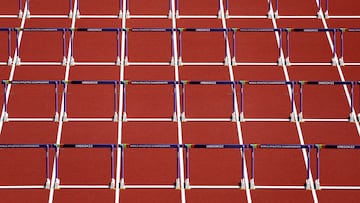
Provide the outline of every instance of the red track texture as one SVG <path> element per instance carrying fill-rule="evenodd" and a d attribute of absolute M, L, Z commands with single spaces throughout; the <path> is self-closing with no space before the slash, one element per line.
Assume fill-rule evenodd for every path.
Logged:
<path fill-rule="evenodd" d="M 178 144 L 179 135 L 177 122 L 122 122 L 120 133 L 118 123 L 108 122 L 70 122 L 60 125 L 56 122 L 5 122 L 1 128 L 0 143 L 15 144 L 56 143 L 61 128 L 60 144 L 117 144 L 118 134 L 122 135 L 121 143 Z M 295 122 L 240 122 L 240 130 L 235 122 L 181 122 L 182 143 L 195 144 L 239 144 L 239 129 L 244 143 L 283 144 L 300 144 L 299 131 Z M 318 190 L 314 191 L 302 189 L 252 189 L 247 197 L 246 190 L 236 189 L 185 189 L 185 201 L 189 203 L 244 202 L 332 202 L 359 202 L 360 190 Z M 172 149 L 125 149 L 125 183 L 129 185 L 173 185 L 176 178 L 176 152 Z M 108 149 L 60 149 L 59 174 L 61 185 L 107 185 L 110 181 L 110 154 Z M 261 186 L 302 186 L 306 179 L 306 168 L 303 155 L 300 150 L 280 150 L 258 149 L 255 156 L 255 184 Z M 239 150 L 219 150 L 191 149 L 190 161 L 191 185 L 238 185 L 241 180 L 241 154 Z M 0 149 L 0 185 L 42 185 L 45 179 L 45 153 L 37 149 Z M 129 118 L 170 118 L 173 113 L 173 87 L 169 85 L 129 85 L 127 89 L 127 114 Z M 50 189 L 0 189 L 0 202 L 55 202 L 117 202 L 115 189 L 58 189 L 49 200 Z M 232 111 L 232 89 L 228 86 L 190 86 L 186 87 L 186 118 L 230 118 Z M 91 86 L 79 85 L 68 85 L 68 116 L 72 118 L 96 117 L 109 119 L 113 114 L 113 87 L 106 85 Z M 11 89 L 8 105 L 8 111 L 11 118 L 33 118 L 52 117 L 54 112 L 54 86 L 13 85 Z M 234 66 L 231 72 L 227 66 L 179 66 L 179 80 L 230 80 L 230 73 L 238 80 L 286 80 L 283 68 L 279 66 Z M 249 86 L 245 90 L 245 118 L 288 118 L 291 108 L 287 86 Z M 344 150 L 322 150 L 321 155 L 321 184 L 329 186 L 360 186 L 360 157 L 358 151 Z M 343 86 L 305 86 L 304 91 L 304 118 L 346 118 L 349 114 L 349 107 Z M 222 62 L 226 55 L 224 34 L 219 32 L 183 32 L 183 62 Z M 129 62 L 169 62 L 171 58 L 171 36 L 169 32 L 138 33 L 129 32 Z M 116 34 L 109 32 L 75 32 L 74 55 L 76 62 L 114 62 L 116 58 Z M 359 132 L 354 123 L 346 122 L 304 122 L 299 125 L 305 144 L 360 144 Z M 238 33 L 236 44 L 236 62 L 276 62 L 279 56 L 274 32 Z M 24 32 L 20 47 L 21 61 L 62 61 L 61 35 L 57 33 Z M 326 33 L 291 33 L 291 62 L 330 62 L 332 55 Z M 338 70 L 336 66 L 286 66 L 290 80 L 341 81 L 339 71 L 343 72 L 345 80 L 360 81 L 359 66 L 343 66 Z M 119 199 L 120 203 L 151 202 L 182 202 L 181 190 L 169 189 L 130 189 L 120 190 Z M 176 69 L 172 66 L 124 66 L 124 80 L 175 80 Z M 16 66 L 13 80 L 65 80 L 65 66 Z M 120 66 L 71 66 L 68 80 L 120 80 Z M 119 0 L 80 0 L 80 14 L 85 15 L 118 15 Z M 179 0 L 180 15 L 218 15 L 218 2 L 213 0 Z M 231 15 L 267 15 L 267 2 L 263 0 L 229 0 L 229 11 Z M 167 15 L 169 6 L 167 1 L 129 0 L 130 15 Z M 316 1 L 279 0 L 279 15 L 315 15 L 317 11 Z M 68 1 L 48 0 L 31 0 L 31 15 L 50 14 L 68 15 L 69 7 Z M 353 0 L 329 1 L 330 15 L 359 15 L 358 2 Z M 223 28 L 221 19 L 181 19 L 176 20 L 177 27 L 194 28 Z M 360 56 L 357 50 L 360 45 L 359 33 L 346 33 L 345 62 L 360 62 Z M 273 28 L 272 20 L 268 19 L 226 19 L 226 27 Z M 172 28 L 172 19 L 131 19 L 126 19 L 126 27 Z M 277 27 L 324 28 L 321 19 L 276 19 Z M 25 20 L 25 27 L 71 27 L 71 19 L 40 19 L 30 18 Z M 122 19 L 81 19 L 76 19 L 75 27 L 121 27 Z M 325 19 L 329 28 L 359 27 L 360 20 Z M 17 1 L 0 2 L 0 14 L 18 14 Z M 7 61 L 7 35 L 0 32 L 0 61 Z M 0 19 L 0 27 L 20 27 L 21 19 Z M 11 66 L 0 66 L 0 79 L 7 80 L 11 73 Z M 355 87 L 355 111 L 359 113 L 359 87 Z M 249 179 L 251 173 L 250 150 L 245 155 Z M 312 174 L 315 180 L 315 154 L 312 150 L 311 158 Z M 50 177 L 53 170 L 54 151 L 50 155 Z M 299 108 L 299 95 L 296 87 L 295 104 Z M 15 34 L 11 41 L 14 53 Z M 70 38 L 67 33 L 66 50 Z"/>

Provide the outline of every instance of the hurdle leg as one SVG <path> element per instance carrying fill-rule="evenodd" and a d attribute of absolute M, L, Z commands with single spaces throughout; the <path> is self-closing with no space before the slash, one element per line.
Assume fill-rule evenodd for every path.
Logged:
<path fill-rule="evenodd" d="M 232 122 L 236 122 L 237 121 L 235 107 L 235 99 L 236 101 L 235 94 L 235 90 L 236 92 L 235 88 L 235 84 L 234 83 L 231 85 L 232 91 L 232 109 L 233 111 L 231 115 L 231 120 Z"/>
<path fill-rule="evenodd" d="M 122 6 L 123 2 L 122 0 L 119 0 L 119 13 L 118 17 L 121 18 L 122 18 L 122 14 L 123 14 L 122 10 Z"/>
<path fill-rule="evenodd" d="M 123 106 L 122 121 L 125 122 L 126 122 L 127 118 L 126 107 L 126 83 L 124 83 L 123 86 Z"/>
<path fill-rule="evenodd" d="M 125 16 L 128 20 L 130 17 L 129 4 L 129 0 L 125 0 L 126 2 L 126 12 Z"/>
<path fill-rule="evenodd" d="M 67 85 L 67 81 L 63 81 L 64 85 L 63 83 L 64 87 L 63 97 L 64 105 L 64 112 L 62 117 L 62 121 L 65 122 L 67 121 L 67 90 L 68 86 Z"/>
<path fill-rule="evenodd" d="M 68 17 L 71 18 L 73 17 L 73 10 L 72 12 L 73 8 L 73 0 L 69 0 L 69 13 Z"/>
<path fill-rule="evenodd" d="M 316 190 L 320 190 L 320 145 L 315 145 L 316 151 L 316 168 L 317 166 L 316 173 L 315 188 Z"/>
<path fill-rule="evenodd" d="M 171 19 L 172 17 L 172 2 L 173 1 L 169 0 L 169 6 L 168 10 L 169 8 L 168 13 L 168 18 Z"/>
<path fill-rule="evenodd" d="M 17 29 L 15 29 L 16 33 L 16 52 L 17 56 L 16 60 L 14 59 L 15 60 L 15 64 L 19 66 L 20 65 L 21 65 L 20 51 L 19 48 L 20 50 L 19 43 L 19 32 L 21 32 Z"/>
<path fill-rule="evenodd" d="M 27 6 L 26 14 L 26 18 L 30 18 L 30 1 L 28 0 L 26 0 Z"/>
<path fill-rule="evenodd" d="M 244 121 L 244 87 L 245 83 L 244 81 L 240 81 L 240 104 L 241 102 L 240 106 L 240 110 L 239 121 L 242 122 Z"/>
<path fill-rule="evenodd" d="M 45 162 L 46 170 L 46 178 L 45 187 L 44 185 L 45 189 L 50 189 L 50 185 L 49 170 L 49 145 L 46 145 L 46 158 Z"/>
<path fill-rule="evenodd" d="M 253 144 L 250 145 L 251 151 L 251 174 L 250 185 L 250 189 L 255 189 L 254 174 L 255 176 L 254 172 L 255 174 L 254 164 L 255 160 L 253 159 L 255 158 L 254 153 L 255 149 L 254 151 L 255 145 Z"/>
<path fill-rule="evenodd" d="M 292 122 L 296 122 L 297 120 L 296 115 L 294 110 L 295 106 L 294 97 L 294 86 L 295 86 L 293 81 L 292 80 L 291 87 L 291 106 L 290 121 Z"/>
<path fill-rule="evenodd" d="M 121 172 L 120 177 L 121 175 L 120 180 L 120 189 L 125 189 L 124 174 L 125 170 L 124 169 L 124 153 L 126 145 L 125 144 L 121 144 L 120 146 L 121 152 Z"/>
<path fill-rule="evenodd" d="M 351 122 L 355 122 L 356 120 L 356 116 L 354 106 L 354 82 L 351 82 L 350 92 L 351 96 L 350 94 L 351 99 L 350 110 L 349 121 Z"/>
<path fill-rule="evenodd" d="M 344 55 L 344 35 L 345 29 L 341 28 L 340 31 L 340 55 L 339 62 L 340 66 L 344 66 L 344 57 L 343 59 Z"/>
<path fill-rule="evenodd" d="M 232 34 L 233 42 L 232 46 L 233 50 L 233 56 L 231 62 L 232 66 L 236 66 L 237 65 L 236 62 L 236 29 L 232 29 Z"/>
<path fill-rule="evenodd" d="M 114 169 L 114 147 L 115 149 L 114 145 L 111 145 L 111 179 L 110 186 L 109 184 L 110 189 L 115 189 L 115 176 L 114 172 L 115 174 Z"/>
<path fill-rule="evenodd" d="M 182 107 L 181 111 L 182 109 L 181 117 L 181 121 L 185 122 L 184 121 L 186 120 L 185 111 L 185 82 L 182 82 L 181 86 L 182 88 Z"/>
<path fill-rule="evenodd" d="M 114 85 L 114 109 L 113 122 L 117 122 L 118 120 L 118 107 L 117 92 L 117 86 L 118 84 L 115 80 Z"/>
<path fill-rule="evenodd" d="M 190 180 L 189 182 L 190 174 L 190 167 L 189 163 L 191 162 L 189 160 L 190 156 L 189 158 L 190 154 L 189 156 L 190 145 L 185 144 L 187 145 L 185 145 L 186 153 L 186 159 L 185 157 L 186 164 L 185 177 L 186 175 L 185 179 L 186 177 L 185 182 L 185 189 L 190 189 Z"/>
<path fill-rule="evenodd" d="M 12 31 L 11 33 L 12 29 L 10 27 L 8 30 L 8 63 L 7 61 L 8 66 L 11 66 L 13 61 L 11 55 L 11 35 Z"/>
<path fill-rule="evenodd" d="M 176 172 L 175 189 L 179 189 L 177 190 L 181 189 L 180 178 L 180 146 L 177 146 L 176 151 L 177 149 L 177 156 L 176 163 L 177 167 Z"/>
<path fill-rule="evenodd" d="M 182 66 L 182 30 L 179 30 L 179 54 L 178 58 L 179 56 L 178 61 L 178 66 Z"/>
<path fill-rule="evenodd" d="M 276 6 L 275 4 L 276 10 L 275 8 L 274 18 L 278 19 L 279 17 L 279 13 L 278 15 L 279 11 L 278 13 L 279 4 L 278 0 L 276 0 Z"/>
<path fill-rule="evenodd" d="M 58 102 L 58 81 L 56 81 L 55 84 L 55 112 L 54 121 L 57 122 L 59 121 L 59 114 L 58 105 L 59 107 Z"/>
<path fill-rule="evenodd" d="M 227 18 L 228 20 L 229 16 L 229 0 L 226 0 L 225 3 L 225 18 Z"/>
<path fill-rule="evenodd" d="M 79 19 L 80 17 L 80 10 L 79 1 L 81 0 L 75 0 L 77 1 L 76 14 L 76 18 Z"/>
<path fill-rule="evenodd" d="M 329 18 L 329 4 L 328 0 L 326 0 L 326 7 L 325 14 L 325 18 Z"/>
<path fill-rule="evenodd" d="M 307 190 L 311 190 L 310 172 L 311 169 L 310 164 L 310 145 L 308 145 L 306 151 L 307 149 L 307 178 L 305 184 L 305 189 Z"/>
<path fill-rule="evenodd" d="M 288 66 L 292 65 L 290 63 L 290 29 L 286 29 L 286 49 L 287 53 L 285 61 L 285 65 Z"/>
<path fill-rule="evenodd" d="M 267 18 L 270 19 L 271 19 L 273 14 L 271 8 L 272 4 L 272 0 L 269 0 L 268 3 L 268 9 Z"/>
<path fill-rule="evenodd" d="M 336 54 L 337 48 L 336 43 L 337 45 L 336 38 L 336 29 L 334 29 L 332 30 L 333 34 L 333 47 L 334 45 L 333 50 L 332 56 L 333 54 L 331 61 L 332 66 L 336 66 L 337 64 L 337 59 Z"/>
<path fill-rule="evenodd" d="M 3 81 L 4 87 L 4 102 L 3 100 L 4 106 L 4 111 L 3 120 L 4 122 L 8 121 L 8 117 L 7 102 L 7 95 L 6 95 L 8 82 L 7 81 Z"/>
<path fill-rule="evenodd" d="M 281 29 L 277 32 L 279 32 L 279 50 L 278 63 L 277 61 L 278 65 L 279 66 L 283 66 L 284 63 L 282 57 L 281 58 L 282 46 L 282 29 Z"/>
<path fill-rule="evenodd" d="M 176 110 L 177 112 L 176 99 L 176 95 L 177 97 L 176 90 L 176 84 L 174 84 L 173 87 L 173 110 L 172 121 L 175 122 L 177 121 L 177 117 Z"/>
<path fill-rule="evenodd" d="M 63 44 L 62 42 L 63 48 L 63 54 L 62 65 L 65 66 L 66 66 L 66 36 L 65 29 L 63 29 L 62 34 L 62 40 Z"/>
<path fill-rule="evenodd" d="M 70 61 L 70 66 L 74 66 L 75 64 L 75 60 L 73 54 L 74 56 L 74 36 L 75 32 L 73 30 L 69 31 L 72 33 L 70 33 L 71 37 L 70 50 L 71 54 L 70 52 L 71 56 Z"/>
<path fill-rule="evenodd" d="M 300 108 L 299 112 L 300 110 L 298 117 L 298 119 L 301 123 L 303 120 L 303 84 L 304 83 L 300 82 L 300 88 L 299 92 L 300 102 L 299 108 Z"/>
<path fill-rule="evenodd" d="M 177 20 L 180 16 L 179 15 L 179 0 L 175 0 L 175 10 L 176 14 L 175 12 L 175 17 Z"/>
<path fill-rule="evenodd" d="M 125 30 L 125 52 L 124 65 L 127 66 L 128 66 L 128 62 L 129 64 L 128 59 L 128 30 Z"/>
<path fill-rule="evenodd" d="M 241 149 L 241 160 L 242 164 L 241 175 L 241 180 L 240 187 L 243 191 L 246 187 L 245 178 L 245 157 L 244 159 L 245 155 L 245 146 L 243 145 Z"/>
<path fill-rule="evenodd" d="M 22 0 L 19 0 L 19 11 L 18 18 L 22 18 L 23 14 L 22 8 L 23 10 L 22 2 L 23 4 Z"/>
<path fill-rule="evenodd" d="M 61 146 L 55 145 L 55 179 L 54 188 L 56 189 L 60 189 L 60 185 L 59 172 L 59 147 Z"/>
<path fill-rule="evenodd" d="M 175 48 L 173 47 L 175 47 L 173 43 L 174 41 L 174 34 L 176 34 L 176 32 L 171 32 L 171 57 L 170 64 L 171 66 L 175 66 L 174 50 Z"/>
<path fill-rule="evenodd" d="M 118 28 L 116 32 L 117 48 L 116 47 L 117 56 L 115 64 L 116 66 L 120 66 L 121 65 L 120 56 L 120 51 L 121 53 L 120 48 L 120 29 Z"/>
<path fill-rule="evenodd" d="M 217 15 L 218 19 L 221 19 L 221 14 L 220 1 L 221 1 L 223 0 L 218 0 L 218 11 Z"/>
<path fill-rule="evenodd" d="M 316 14 L 317 18 L 321 18 L 322 5 L 322 1 L 320 0 L 319 1 L 318 10 Z"/>

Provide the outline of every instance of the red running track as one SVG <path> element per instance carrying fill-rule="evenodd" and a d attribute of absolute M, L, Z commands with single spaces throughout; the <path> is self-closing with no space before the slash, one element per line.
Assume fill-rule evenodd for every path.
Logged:
<path fill-rule="evenodd" d="M 360 144 L 359 132 L 354 123 L 342 122 L 306 122 L 298 124 L 289 122 L 245 122 L 240 124 L 240 128 L 233 122 L 181 122 L 182 143 L 239 144 L 239 134 L 245 143 L 274 143 L 279 144 L 300 143 L 301 134 L 306 144 Z M 122 122 L 120 130 L 118 123 L 106 122 L 66 122 L 61 126 L 54 122 L 7 122 L 2 125 L 0 143 L 56 143 L 60 137 L 60 143 L 117 143 L 119 134 L 123 135 L 120 143 L 179 143 L 179 135 L 177 122 Z M 120 190 L 119 202 L 251 202 L 356 202 L 360 195 L 358 190 L 306 190 L 257 189 L 249 191 L 236 189 L 195 189 L 185 190 L 185 199 L 181 199 L 181 191 L 173 189 L 129 189 Z M 180 66 L 178 72 L 180 80 L 230 80 L 232 73 L 235 80 L 286 80 L 286 71 L 290 80 L 341 80 L 340 72 L 346 80 L 359 80 L 359 66 L 344 66 L 339 69 L 333 66 L 288 66 L 284 69 L 278 66 L 235 66 L 230 69 L 226 66 Z M 170 150 L 148 149 L 144 150 L 128 149 L 125 156 L 125 181 L 127 185 L 173 184 L 176 177 L 176 153 Z M 60 153 L 59 177 L 62 185 L 107 185 L 110 180 L 109 152 L 104 150 L 62 149 Z M 235 150 L 216 151 L 192 149 L 190 163 L 191 185 L 238 185 L 241 178 L 241 153 Z M 306 178 L 306 168 L 302 153 L 297 150 L 260 150 L 256 152 L 255 173 L 255 182 L 257 186 L 279 185 L 284 186 L 303 185 Z M 1 150 L 0 185 L 35 185 L 44 183 L 44 153 L 38 150 Z M 186 118 L 229 118 L 231 114 L 231 89 L 227 86 L 186 86 Z M 172 86 L 129 86 L 127 94 L 127 113 L 129 118 L 149 117 L 171 118 L 173 110 Z M 245 95 L 245 117 L 250 118 L 288 118 L 290 110 L 288 89 L 284 86 L 248 86 Z M 68 116 L 72 118 L 87 117 L 111 117 L 113 113 L 112 88 L 107 86 L 68 86 Z M 12 86 L 8 107 L 10 117 L 51 117 L 54 113 L 52 87 L 38 86 Z M 345 118 L 348 114 L 348 105 L 343 87 L 309 86 L 304 89 L 304 117 L 309 118 Z M 350 151 L 323 151 L 321 157 L 321 185 L 359 185 L 360 179 L 357 173 L 360 166 L 358 152 Z M 183 62 L 219 62 L 225 59 L 225 41 L 222 33 L 183 33 Z M 129 62 L 171 61 L 171 37 L 169 33 L 129 33 Z M 74 55 L 76 62 L 115 61 L 116 57 L 115 35 L 111 33 L 79 33 L 75 35 Z M 237 37 L 237 62 L 275 62 L 278 58 L 277 42 L 274 33 L 245 33 Z M 31 33 L 25 32 L 20 45 L 21 61 L 58 61 L 62 60 L 61 37 L 53 33 Z M 331 57 L 331 50 L 325 33 L 295 33 L 291 39 L 291 62 L 328 62 Z M 53 191 L 50 202 L 115 202 L 117 190 L 103 189 L 61 189 Z M 66 68 L 62 66 L 15 66 L 13 80 L 63 80 L 66 76 Z M 71 66 L 68 75 L 68 80 L 120 80 L 121 75 L 119 66 Z M 124 80 L 175 80 L 176 70 L 173 66 L 124 66 Z M 2 202 L 47 202 L 52 191 L 43 189 L 0 189 Z M 266 1 L 229 0 L 230 15 L 265 15 L 267 11 Z M 217 15 L 218 2 L 199 0 L 195 3 L 189 0 L 181 0 L 179 6 L 181 15 Z M 315 1 L 302 2 L 279 0 L 279 15 L 315 15 L 317 9 Z M 117 15 L 119 4 L 117 0 L 106 0 L 101 5 L 96 1 L 80 1 L 80 11 L 82 15 L 97 14 Z M 130 15 L 150 14 L 167 15 L 168 4 L 158 0 L 146 5 L 144 0 L 130 0 Z M 31 0 L 31 14 L 68 14 L 69 5 L 55 0 L 45 2 Z M 122 27 L 122 19 L 90 19 L 80 18 L 75 21 L 75 27 Z M 30 18 L 25 20 L 25 27 L 71 27 L 71 19 L 42 19 Z M 226 19 L 226 27 L 262 27 L 273 28 L 273 22 L 268 19 Z M 224 27 L 221 19 L 181 19 L 176 20 L 176 27 Z M 276 19 L 277 27 L 324 27 L 322 20 L 315 19 Z M 126 27 L 172 27 L 171 19 L 131 19 L 126 19 Z M 346 39 L 350 42 L 345 48 L 345 61 L 359 61 L 359 55 L 354 51 L 360 43 L 359 37 L 349 35 Z M 347 14 L 356 15 L 354 1 L 348 0 L 342 5 L 330 4 L 330 14 L 339 15 Z M 359 20 L 326 19 L 327 27 L 357 27 Z M 0 20 L 0 27 L 20 27 L 21 19 Z M 9 79 L 12 67 L 2 66 L 0 73 L 1 79 Z M 15 3 L 10 3 L 0 12 L 13 14 L 18 12 Z M 247 171 L 250 175 L 250 154 L 246 153 Z M 1 49 L 1 61 L 7 60 L 6 53 Z M 0 46 L 6 46 L 6 41 L 1 37 Z M 313 153 L 311 165 L 316 166 Z M 54 153 L 50 153 L 50 160 L 54 159 Z M 51 161 L 50 175 L 54 169 Z M 313 179 L 316 172 L 312 167 Z M 359 113 L 359 105 L 354 108 Z M 360 102 L 357 96 L 355 103 Z"/>

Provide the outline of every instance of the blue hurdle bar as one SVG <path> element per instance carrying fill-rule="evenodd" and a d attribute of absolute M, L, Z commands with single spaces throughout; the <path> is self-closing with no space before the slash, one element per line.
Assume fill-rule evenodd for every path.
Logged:
<path fill-rule="evenodd" d="M 111 156 L 110 154 L 111 160 L 110 164 L 111 166 L 111 173 L 110 171 L 111 181 L 109 187 L 112 189 L 116 188 L 115 187 L 115 173 L 114 166 L 115 168 L 114 155 L 114 149 L 118 147 L 114 144 L 54 144 L 53 147 L 54 147 L 56 151 L 56 155 L 55 157 L 56 161 L 55 164 L 56 164 L 55 168 L 56 172 L 56 179 L 58 183 L 59 181 L 59 163 L 58 165 L 59 159 L 59 149 L 65 148 L 64 149 L 70 148 L 73 149 L 110 149 Z M 56 188 L 60 187 L 58 186 L 60 185 L 55 185 Z"/>
<path fill-rule="evenodd" d="M 296 82 L 300 85 L 299 93 L 300 91 L 300 105 L 299 120 L 302 120 L 303 118 L 303 86 L 306 85 L 327 85 L 331 86 L 342 85 L 350 85 L 350 100 L 351 98 L 350 105 L 350 115 L 349 119 L 351 119 L 351 113 L 353 112 L 354 108 L 354 88 L 355 82 L 353 81 L 298 81 L 300 82 Z"/>
<path fill-rule="evenodd" d="M 235 114 L 235 92 L 236 92 L 235 88 L 236 82 L 234 81 L 197 81 L 193 80 L 187 81 L 188 80 L 186 80 L 180 81 L 180 82 L 182 90 L 182 99 L 181 112 L 181 116 L 182 120 L 185 120 L 185 96 L 185 86 L 189 84 L 190 85 L 231 85 L 232 91 L 232 111 L 231 115 L 232 121 L 236 121 Z"/>
<path fill-rule="evenodd" d="M 58 89 L 59 81 L 53 80 L 31 80 L 33 81 L 27 80 L 15 80 L 11 81 L 7 80 L 3 80 L 2 83 L 4 87 L 4 110 L 5 116 L 4 120 L 6 121 L 8 118 L 7 119 L 8 113 L 8 107 L 7 90 L 8 85 L 12 84 L 13 85 L 55 85 L 55 112 L 54 121 L 58 121 L 59 112 L 58 105 Z"/>
<path fill-rule="evenodd" d="M 0 149 L 13 149 L 17 148 L 24 149 L 45 149 L 46 154 L 45 159 L 45 176 L 46 180 L 45 185 L 44 184 L 45 189 L 50 189 L 50 184 L 49 165 L 49 148 L 52 146 L 49 144 L 0 144 Z"/>
<path fill-rule="evenodd" d="M 315 144 L 314 147 L 316 150 L 316 163 L 317 165 L 316 172 L 315 189 L 319 190 L 320 188 L 320 153 L 321 149 L 328 149 L 347 150 L 358 150 L 360 149 L 360 145 L 346 144 Z"/>
<path fill-rule="evenodd" d="M 308 189 L 310 189 L 310 163 L 310 150 L 312 147 L 312 145 L 303 144 L 305 145 L 299 144 L 249 144 L 249 148 L 251 149 L 251 172 L 250 189 L 255 189 L 255 184 L 254 180 L 255 176 L 255 163 L 254 165 L 255 159 L 255 149 L 306 149 L 307 151 L 307 166 L 308 164 L 307 171 L 307 176 L 305 188 Z"/>
<path fill-rule="evenodd" d="M 64 113 L 63 121 L 66 121 L 67 119 L 67 89 L 69 84 L 79 85 L 113 85 L 114 87 L 114 111 L 113 122 L 118 121 L 118 112 L 117 114 L 118 109 L 117 91 L 117 86 L 119 85 L 119 81 L 113 80 L 74 80 L 66 81 L 64 80 L 60 82 L 62 83 L 64 87 L 64 91 L 63 95 L 64 99 Z"/>
<path fill-rule="evenodd" d="M 126 121 L 127 117 L 127 107 L 126 100 L 127 102 L 126 95 L 126 86 L 129 85 L 173 85 L 173 113 L 172 117 L 173 121 L 176 121 L 176 113 L 177 109 L 176 102 L 176 84 L 178 84 L 178 82 L 176 81 L 163 81 L 145 80 L 124 80 L 126 81 L 121 81 L 121 84 L 123 84 L 123 111 L 122 120 L 125 121 Z"/>
<path fill-rule="evenodd" d="M 251 81 L 241 80 L 238 82 L 240 85 L 240 121 L 243 121 L 244 119 L 244 104 L 245 106 L 244 97 L 244 90 L 245 85 L 291 85 L 291 108 L 290 121 L 297 121 L 294 119 L 296 119 L 294 115 L 295 99 L 294 98 L 294 87 L 296 83 L 297 82 L 291 81 Z"/>
<path fill-rule="evenodd" d="M 179 154 L 183 152 L 179 149 L 182 148 L 182 145 L 176 144 L 120 144 L 119 146 L 121 149 L 121 160 L 120 189 L 125 189 L 125 170 L 124 163 L 125 165 L 124 156 L 124 152 L 126 148 L 137 149 L 176 149 L 177 156 L 176 165 L 177 169 L 176 170 L 176 178 L 175 187 L 176 189 L 180 189 L 180 159 L 180 155 Z"/>
<path fill-rule="evenodd" d="M 11 55 L 12 55 L 11 50 L 12 52 L 11 47 L 11 36 L 13 29 L 14 28 L 0 28 L 0 32 L 7 32 L 8 34 L 8 60 L 7 64 L 10 65 L 12 64 L 12 60 Z"/>
<path fill-rule="evenodd" d="M 185 187 L 186 189 L 190 189 L 190 153 L 189 153 L 191 148 L 206 149 L 240 149 L 241 151 L 242 173 L 241 171 L 241 181 L 240 185 L 241 189 L 245 189 L 245 171 L 244 173 L 245 165 L 245 160 L 244 158 L 245 154 L 245 150 L 248 146 L 241 144 L 186 144 L 184 145 L 186 152 L 186 156 L 185 160 L 186 164 L 185 175 Z"/>

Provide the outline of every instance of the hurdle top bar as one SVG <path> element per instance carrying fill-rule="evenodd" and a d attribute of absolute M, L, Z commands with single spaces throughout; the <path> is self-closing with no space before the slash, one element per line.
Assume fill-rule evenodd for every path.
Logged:
<path fill-rule="evenodd" d="M 59 84 L 60 82 L 56 80 L 11 80 L 13 81 L 7 80 L 2 80 L 2 84 L 25 84 L 23 85 L 32 84 Z"/>
<path fill-rule="evenodd" d="M 360 149 L 360 145 L 343 144 L 315 144 L 314 147 L 320 149 Z"/>
<path fill-rule="evenodd" d="M 0 148 L 4 149 L 5 148 L 49 148 L 53 145 L 51 144 L 0 144 Z"/>
<path fill-rule="evenodd" d="M 269 149 L 297 149 L 312 148 L 312 145 L 302 144 L 250 144 L 249 147 L 252 148 Z"/>
<path fill-rule="evenodd" d="M 179 83 L 183 84 L 187 84 L 202 85 L 221 85 L 236 84 L 236 82 L 234 81 L 198 81 L 188 80 L 190 81 L 186 80 L 183 80 Z"/>
<path fill-rule="evenodd" d="M 177 81 L 169 81 L 163 80 L 165 81 L 158 80 L 160 81 L 152 80 L 125 80 L 120 82 L 123 84 L 140 85 L 163 85 L 176 84 L 180 83 Z"/>
<path fill-rule="evenodd" d="M 64 80 L 60 82 L 63 84 L 73 84 L 90 85 L 100 85 L 113 84 L 111 85 L 115 84 L 119 84 L 119 81 L 115 80 L 72 80 L 68 81 Z"/>
<path fill-rule="evenodd" d="M 120 147 L 125 148 L 167 148 L 169 149 L 174 148 L 178 148 L 182 147 L 182 145 L 176 144 L 121 144 Z"/>
<path fill-rule="evenodd" d="M 296 83 L 303 85 L 350 85 L 356 83 L 353 81 L 299 81 Z"/>
<path fill-rule="evenodd" d="M 61 144 L 59 145 L 55 144 L 54 147 L 61 148 L 114 148 L 117 146 L 114 144 Z"/>
<path fill-rule="evenodd" d="M 187 144 L 184 146 L 188 148 L 192 148 L 209 149 L 236 149 L 247 148 L 247 145 L 239 144 Z"/>

